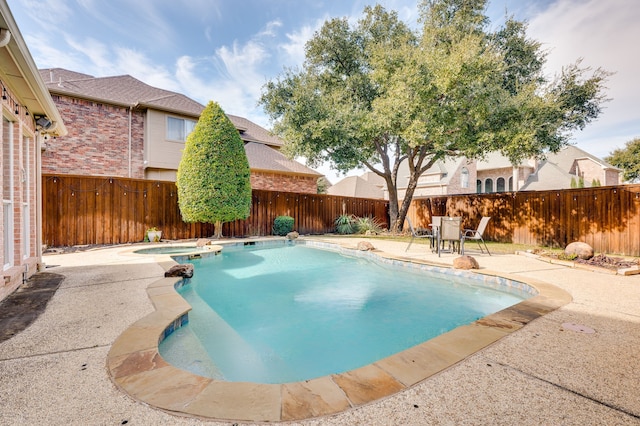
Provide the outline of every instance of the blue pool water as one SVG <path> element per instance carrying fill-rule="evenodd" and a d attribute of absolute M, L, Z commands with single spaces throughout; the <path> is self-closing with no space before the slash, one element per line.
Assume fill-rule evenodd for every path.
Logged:
<path fill-rule="evenodd" d="M 368 260 L 300 245 L 271 248 L 224 249 L 219 256 L 194 261 L 195 273 L 189 284 L 178 290 L 193 308 L 187 325 L 175 331 L 160 344 L 160 353 L 171 364 L 198 374 L 223 380 L 268 383 L 281 383 L 304 380 L 361 367 L 425 341 L 452 329 L 517 303 L 531 295 L 520 290 L 500 291 L 484 286 L 477 280 L 374 263 Z"/>

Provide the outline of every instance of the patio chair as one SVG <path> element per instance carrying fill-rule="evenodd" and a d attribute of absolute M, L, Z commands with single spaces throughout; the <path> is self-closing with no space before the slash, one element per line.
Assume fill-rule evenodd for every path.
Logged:
<path fill-rule="evenodd" d="M 483 239 L 483 234 L 490 219 L 490 217 L 482 217 L 482 218 L 476 230 L 469 229 L 465 229 L 462 235 L 461 240 L 461 254 L 464 255 L 464 245 L 466 240 L 475 240 L 478 244 L 482 254 L 485 254 L 482 248 L 481 241 L 489 255 L 491 255 Z"/>
<path fill-rule="evenodd" d="M 411 239 L 408 245 L 405 250 L 406 253 L 412 244 L 414 239 L 417 238 L 429 238 L 431 246 L 433 246 L 434 242 L 434 232 L 422 234 L 419 233 L 415 230 L 409 217 L 407 215 L 406 220 L 409 226 L 411 233 Z"/>
<path fill-rule="evenodd" d="M 442 217 L 440 229 L 438 235 L 438 240 L 442 245 L 442 247 L 438 247 L 438 256 L 444 251 L 444 243 L 448 241 L 449 247 L 448 252 L 454 253 L 459 251 L 461 243 L 461 217 Z"/>

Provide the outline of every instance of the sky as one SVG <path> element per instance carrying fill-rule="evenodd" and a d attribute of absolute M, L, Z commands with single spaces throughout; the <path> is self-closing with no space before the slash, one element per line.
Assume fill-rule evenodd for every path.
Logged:
<path fill-rule="evenodd" d="M 63 68 L 97 77 L 128 74 L 152 86 L 181 93 L 203 104 L 211 100 L 218 102 L 225 112 L 244 117 L 266 128 L 272 128 L 269 120 L 257 103 L 265 83 L 278 77 L 285 69 L 302 65 L 304 58 L 304 45 L 327 19 L 347 17 L 354 23 L 361 17 L 365 6 L 379 3 L 389 10 L 395 10 L 404 22 L 417 29 L 417 0 L 188 0 L 6 0 L 38 68 Z M 601 159 L 640 135 L 640 49 L 640 0 L 489 0 L 487 11 L 493 29 L 499 28 L 507 14 L 528 22 L 528 36 L 541 42 L 548 54 L 545 72 L 550 76 L 556 75 L 565 66 L 583 58 L 582 66 L 601 67 L 614 73 L 609 79 L 607 95 L 610 99 L 600 117 L 583 131 L 575 133 L 572 143 Z M 344 177 L 326 166 L 317 169 L 333 183 Z M 362 174 L 362 169 L 348 174 Z"/>

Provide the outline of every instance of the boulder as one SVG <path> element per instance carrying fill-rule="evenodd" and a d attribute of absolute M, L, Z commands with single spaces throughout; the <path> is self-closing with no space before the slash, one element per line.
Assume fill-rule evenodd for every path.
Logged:
<path fill-rule="evenodd" d="M 203 247 L 211 244 L 211 240 L 204 238 L 199 238 L 196 243 L 196 247 Z"/>
<path fill-rule="evenodd" d="M 190 278 L 193 276 L 194 268 L 192 264 L 179 264 L 173 266 L 165 272 L 164 277 L 177 277 Z"/>
<path fill-rule="evenodd" d="M 294 240 L 298 238 L 299 237 L 299 233 L 295 231 L 294 231 L 287 233 L 286 238 L 289 240 Z"/>
<path fill-rule="evenodd" d="M 454 259 L 453 264 L 454 269 L 463 269 L 467 270 L 472 269 L 479 269 L 479 265 L 476 259 L 471 256 L 465 255 Z"/>
<path fill-rule="evenodd" d="M 367 236 L 373 236 L 378 235 L 376 231 L 372 230 L 366 230 L 364 235 Z"/>
<path fill-rule="evenodd" d="M 572 242 L 564 249 L 564 254 L 569 256 L 574 255 L 581 259 L 587 260 L 592 258 L 594 255 L 594 250 L 589 244 L 582 242 Z"/>
<path fill-rule="evenodd" d="M 364 241 L 360 241 L 357 245 L 357 250 L 364 251 L 368 251 L 375 250 L 374 246 L 369 242 Z"/>

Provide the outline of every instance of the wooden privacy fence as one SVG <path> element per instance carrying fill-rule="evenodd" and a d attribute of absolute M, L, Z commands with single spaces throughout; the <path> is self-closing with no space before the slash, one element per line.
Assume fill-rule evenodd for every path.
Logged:
<path fill-rule="evenodd" d="M 563 247 L 574 241 L 582 241 L 591 245 L 596 252 L 636 256 L 640 256 L 640 184 L 615 186 L 561 190 L 437 197 L 414 200 L 408 214 L 416 226 L 428 226 L 431 215 L 463 216 L 463 228 L 475 229 L 482 216 L 492 216 L 485 235 L 488 240 L 555 247 Z"/>
<path fill-rule="evenodd" d="M 212 236 L 214 232 L 213 224 L 195 223 L 189 224 L 182 221 L 177 200 L 177 186 L 172 182 L 141 180 L 120 178 L 59 175 L 43 175 L 43 243 L 49 246 L 67 246 L 89 244 L 117 244 L 143 241 L 146 229 L 156 226 L 163 232 L 163 239 L 187 239 Z M 344 213 L 364 217 L 372 217 L 388 228 L 387 205 L 386 201 L 324 195 L 253 190 L 251 211 L 248 219 L 224 224 L 222 233 L 226 237 L 259 236 L 270 235 L 274 219 L 281 214 L 294 217 L 294 229 L 303 234 L 320 234 L 335 231 L 335 218 Z"/>
<path fill-rule="evenodd" d="M 591 245 L 597 252 L 640 256 L 640 185 L 617 186 L 563 190 L 434 197 L 416 200 L 412 203 L 409 214 L 416 226 L 427 227 L 432 215 L 462 216 L 464 228 L 475 228 L 482 216 L 492 216 L 485 235 L 488 240 L 523 244 L 562 247 L 573 241 L 583 241 Z M 142 241 L 146 229 L 155 226 L 162 230 L 165 239 L 186 239 L 212 236 L 214 231 L 213 225 L 200 223 L 188 224 L 182 221 L 177 202 L 177 189 L 175 183 L 117 178 L 44 175 L 43 180 L 43 242 L 50 246 L 67 246 L 83 244 L 116 244 Z M 249 219 L 224 224 L 223 233 L 226 237 L 259 236 L 270 235 L 274 219 L 280 215 L 292 216 L 295 221 L 294 228 L 303 234 L 320 234 L 335 231 L 334 221 L 342 212 L 362 217 L 371 216 L 388 228 L 387 201 L 323 195 L 253 190 L 251 211 Z"/>

